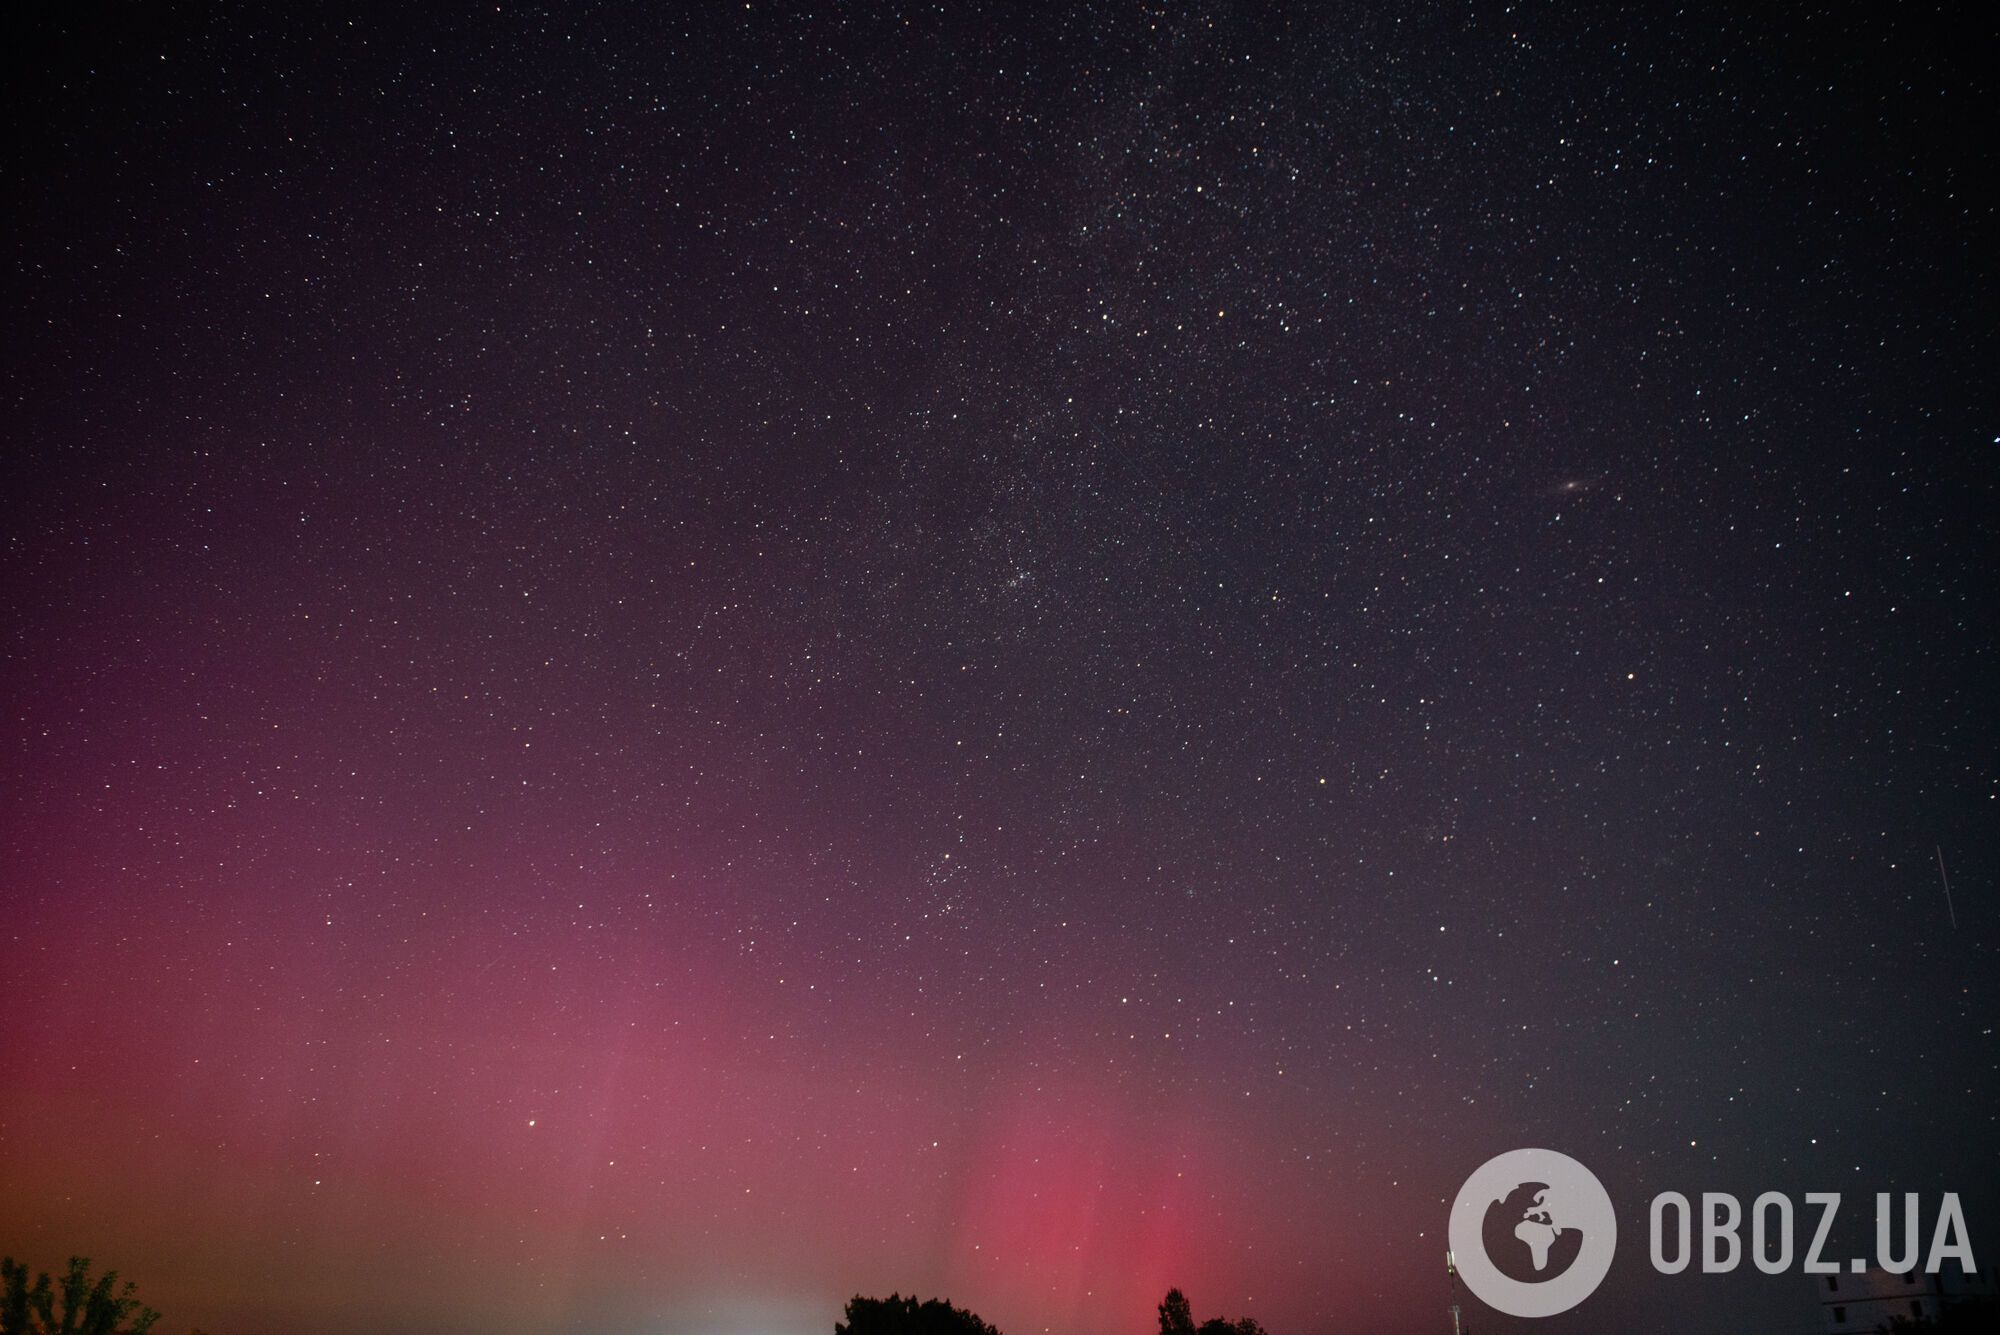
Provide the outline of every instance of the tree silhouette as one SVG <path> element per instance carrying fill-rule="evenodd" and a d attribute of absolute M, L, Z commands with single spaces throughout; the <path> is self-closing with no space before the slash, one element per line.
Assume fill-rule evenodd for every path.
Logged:
<path fill-rule="evenodd" d="M 1213 1318 L 1196 1326 L 1190 1302 L 1178 1287 L 1170 1290 L 1158 1308 L 1161 1335 L 1267 1335 L 1261 1324 L 1251 1317 L 1232 1322 L 1222 1318 Z"/>
<path fill-rule="evenodd" d="M 0 1261 L 0 1335 L 145 1335 L 161 1315 L 141 1305 L 135 1296 L 136 1285 L 129 1283 L 117 1289 L 117 1271 L 108 1271 L 93 1282 L 89 1275 L 90 1259 L 73 1256 L 60 1280 L 53 1283 L 48 1273 L 42 1272 L 30 1285 L 28 1268 L 7 1257 Z"/>
<path fill-rule="evenodd" d="M 845 1322 L 836 1322 L 836 1335 L 1000 1335 L 999 1331 L 969 1311 L 955 1308 L 947 1301 L 932 1299 L 920 1304 L 914 1296 L 904 1297 L 893 1293 L 887 1300 L 856 1296 L 845 1305 Z"/>

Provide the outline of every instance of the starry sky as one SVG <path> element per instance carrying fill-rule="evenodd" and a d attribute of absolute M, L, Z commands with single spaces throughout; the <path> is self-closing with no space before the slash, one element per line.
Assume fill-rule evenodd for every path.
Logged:
<path fill-rule="evenodd" d="M 1937 6 L 1163 5 L 786 7 L 751 5 L 47 8 L 12 21 L 5 196 L 4 525 L 0 525 L 0 1248 L 47 1267 L 78 1251 L 120 1268 L 176 1332 L 824 1333 L 852 1292 L 946 1295 L 1015 1335 L 1142 1335 L 1166 1286 L 1283 1335 L 1447 1330 L 1443 1226 L 1457 1184 L 1501 1150 L 1548 1144 L 1594 1168 L 1630 1229 L 1606 1287 L 1575 1315 L 1487 1331 L 1804 1332 L 1819 1321 L 1806 1278 L 1655 1276 L 1644 1261 L 1645 1202 L 1657 1191 L 1959 1190 L 1980 1260 L 2000 1245 L 1994 679 L 1995 215 L 1989 198 L 1993 21 Z"/>

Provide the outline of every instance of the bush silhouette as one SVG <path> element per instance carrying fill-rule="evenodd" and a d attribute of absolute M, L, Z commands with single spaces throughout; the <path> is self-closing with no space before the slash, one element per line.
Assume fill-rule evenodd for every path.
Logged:
<path fill-rule="evenodd" d="M 858 1294 L 846 1304 L 845 1321 L 836 1323 L 836 1335 L 1000 1335 L 999 1331 L 968 1311 L 954 1308 L 948 1301 L 928 1300 L 920 1304 L 916 1298 L 893 1294 L 887 1300 L 864 1297 Z"/>

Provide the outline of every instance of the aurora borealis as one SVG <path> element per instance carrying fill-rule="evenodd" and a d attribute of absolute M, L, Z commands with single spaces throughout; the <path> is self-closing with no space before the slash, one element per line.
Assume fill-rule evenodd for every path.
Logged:
<path fill-rule="evenodd" d="M 946 1295 L 1014 1335 L 1144 1335 L 1167 1286 L 1286 1335 L 1446 1330 L 1445 1205 L 1468 1170 L 1502 1149 L 1548 1143 L 1588 1161 L 1629 1213 L 1659 1190 L 1959 1190 L 1985 1260 L 1996 1209 L 1993 321 L 1990 46 L 1951 40 L 1945 11 L 1798 6 L 1598 12 L 1487 3 L 1358 6 L 246 8 L 45 11 L 18 21 L 6 183 L 5 792 L 0 804 L 0 1249 L 49 1267 L 80 1251 L 136 1280 L 173 1333 L 826 1332 L 851 1293 Z M 1751 1274 L 1663 1283 L 1636 1252 L 1579 1313 L 1479 1332 L 1810 1330 L 1810 1285 Z"/>

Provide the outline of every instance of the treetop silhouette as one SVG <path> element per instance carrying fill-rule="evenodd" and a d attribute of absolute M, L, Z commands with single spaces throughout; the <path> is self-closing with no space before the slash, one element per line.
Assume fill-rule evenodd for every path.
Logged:
<path fill-rule="evenodd" d="M 857 1295 L 846 1304 L 845 1321 L 836 1323 L 836 1335 L 1000 1335 L 999 1331 L 969 1311 L 955 1308 L 947 1301 L 932 1299 L 919 1303 L 915 1296 L 905 1297 L 893 1293 L 889 1299 L 875 1299 Z"/>
<path fill-rule="evenodd" d="M 1264 1328 L 1253 1318 L 1242 1318 L 1234 1322 L 1218 1317 L 1196 1325 L 1190 1302 L 1180 1289 L 1170 1289 L 1158 1308 L 1161 1335 L 1266 1335 Z"/>
<path fill-rule="evenodd" d="M 159 1320 L 160 1314 L 138 1303 L 135 1284 L 128 1283 L 118 1290 L 116 1271 L 107 1271 L 94 1282 L 89 1278 L 90 1259 L 72 1256 L 60 1280 L 52 1283 L 50 1275 L 44 1271 L 30 1285 L 28 1268 L 9 1256 L 0 1261 L 0 1335 L 143 1335 Z"/>

